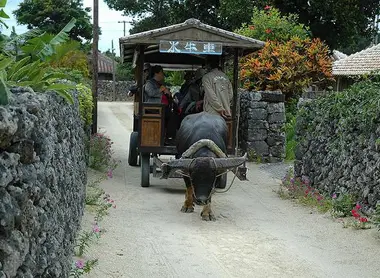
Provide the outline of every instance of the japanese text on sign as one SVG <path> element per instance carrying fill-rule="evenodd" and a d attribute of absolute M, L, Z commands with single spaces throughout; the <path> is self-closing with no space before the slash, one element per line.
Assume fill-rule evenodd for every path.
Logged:
<path fill-rule="evenodd" d="M 181 53 L 194 54 L 217 55 L 222 55 L 222 43 L 210 42 L 188 41 L 160 41 L 159 51 L 163 53 Z"/>

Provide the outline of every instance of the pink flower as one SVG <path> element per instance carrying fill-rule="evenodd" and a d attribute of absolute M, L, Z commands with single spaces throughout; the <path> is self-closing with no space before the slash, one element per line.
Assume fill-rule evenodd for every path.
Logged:
<path fill-rule="evenodd" d="M 332 199 L 336 199 L 337 197 L 338 196 L 334 193 L 332 196 Z"/>
<path fill-rule="evenodd" d="M 100 229 L 98 225 L 94 225 L 93 230 L 93 232 L 98 233 L 100 232 Z"/>
<path fill-rule="evenodd" d="M 270 10 L 271 8 L 271 6 L 267 5 L 263 8 L 266 10 Z"/>
<path fill-rule="evenodd" d="M 78 260 L 77 262 L 76 260 L 75 266 L 80 269 L 83 269 L 85 264 L 84 265 L 84 261 L 82 260 Z"/>
<path fill-rule="evenodd" d="M 272 30 L 268 28 L 269 29 L 267 29 L 264 31 L 268 34 L 272 32 Z"/>
<path fill-rule="evenodd" d="M 357 203 L 355 207 L 357 210 L 361 209 L 361 206 Z"/>
<path fill-rule="evenodd" d="M 112 178 L 113 177 L 113 173 L 112 170 L 109 170 L 107 173 L 108 178 Z"/>
<path fill-rule="evenodd" d="M 295 178 L 291 178 L 290 181 L 292 184 L 293 184 L 295 180 L 293 179 Z"/>

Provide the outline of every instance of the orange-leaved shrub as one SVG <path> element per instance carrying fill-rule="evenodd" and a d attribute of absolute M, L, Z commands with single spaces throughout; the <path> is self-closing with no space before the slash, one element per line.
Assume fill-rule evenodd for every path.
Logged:
<path fill-rule="evenodd" d="M 286 42 L 267 41 L 263 49 L 250 55 L 243 57 L 240 62 L 240 77 L 246 89 L 255 90 L 281 91 L 289 98 L 300 93 L 306 88 L 312 85 L 317 85 L 320 89 L 324 89 L 334 80 L 332 76 L 332 61 L 329 55 L 329 48 L 319 39 L 302 39 L 295 37 Z"/>

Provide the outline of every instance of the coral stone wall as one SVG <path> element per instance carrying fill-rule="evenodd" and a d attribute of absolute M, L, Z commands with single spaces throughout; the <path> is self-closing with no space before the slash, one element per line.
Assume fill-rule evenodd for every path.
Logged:
<path fill-rule="evenodd" d="M 24 88 L 13 88 L 10 105 L 0 107 L 0 277 L 68 277 L 71 266 L 74 241 L 79 228 L 84 208 L 85 188 L 86 180 L 85 137 L 78 109 L 78 102 L 71 106 L 64 100 L 53 93 L 45 94 L 37 94 Z"/>

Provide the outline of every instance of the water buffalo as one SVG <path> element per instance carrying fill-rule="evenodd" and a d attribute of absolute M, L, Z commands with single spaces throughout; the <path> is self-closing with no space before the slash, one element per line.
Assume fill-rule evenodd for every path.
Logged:
<path fill-rule="evenodd" d="M 171 171 L 179 172 L 183 175 L 186 186 L 185 202 L 181 210 L 182 212 L 189 213 L 194 211 L 194 203 L 203 206 L 201 216 L 203 220 L 216 220 L 211 208 L 211 196 L 221 179 L 220 175 L 224 173 L 229 169 L 235 168 L 242 164 L 246 161 L 246 157 L 228 158 L 226 156 L 227 128 L 226 121 L 220 116 L 204 112 L 186 116 L 182 122 L 176 137 L 178 154 L 182 158 L 169 161 L 170 162 L 162 164 L 163 175 L 168 175 Z"/>

